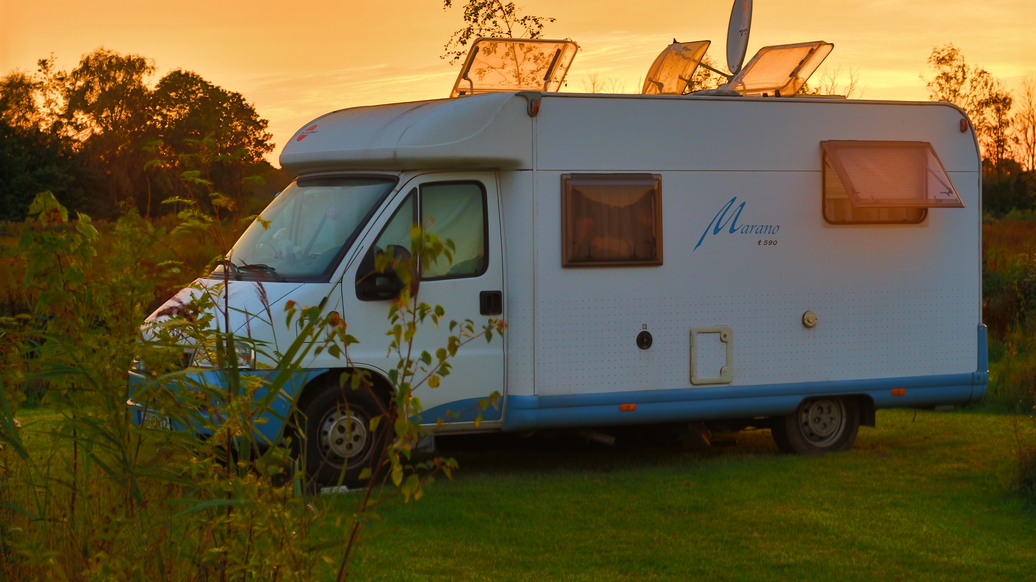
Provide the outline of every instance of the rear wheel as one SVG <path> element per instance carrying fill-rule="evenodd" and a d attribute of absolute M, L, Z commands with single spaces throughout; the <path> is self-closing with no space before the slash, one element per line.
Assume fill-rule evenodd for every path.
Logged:
<path fill-rule="evenodd" d="M 303 418 L 301 424 L 305 434 L 303 450 L 307 476 L 318 486 L 344 485 L 350 488 L 363 486 L 367 480 L 359 478 L 364 469 L 369 468 L 375 473 L 377 463 L 385 446 L 388 423 L 381 422 L 375 431 L 370 430 L 370 419 L 383 414 L 382 407 L 373 394 L 363 388 L 356 389 L 340 388 L 336 383 L 325 388 L 304 404 L 302 410 Z"/>
<path fill-rule="evenodd" d="M 860 409 L 857 400 L 851 397 L 818 397 L 804 400 L 791 415 L 776 419 L 770 430 L 780 451 L 796 454 L 819 454 L 849 450 L 854 443 L 860 423 Z"/>

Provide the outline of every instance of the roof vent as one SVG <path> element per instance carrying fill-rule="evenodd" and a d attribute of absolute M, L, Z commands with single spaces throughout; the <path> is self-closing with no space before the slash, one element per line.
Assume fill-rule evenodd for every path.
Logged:
<path fill-rule="evenodd" d="M 453 98 L 481 93 L 531 91 L 555 92 L 559 90 L 579 47 L 575 42 L 566 40 L 552 40 L 500 38 L 479 38 L 474 42 L 451 92 Z"/>

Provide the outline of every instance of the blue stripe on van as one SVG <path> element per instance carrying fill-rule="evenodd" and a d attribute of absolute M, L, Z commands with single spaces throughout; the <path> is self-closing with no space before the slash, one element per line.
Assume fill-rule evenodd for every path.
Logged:
<path fill-rule="evenodd" d="M 496 421 L 502 419 L 503 399 L 498 399 L 495 407 L 491 404 L 487 406 L 485 410 L 481 410 L 479 400 L 487 402 L 488 398 L 472 398 L 452 402 L 423 411 L 414 418 L 425 423 L 434 423 L 441 419 L 445 422 L 471 422 L 475 420 L 480 411 L 483 421 Z"/>
<path fill-rule="evenodd" d="M 692 388 L 653 391 L 544 396 L 508 396 L 503 431 L 521 431 L 539 429 L 745 418 L 791 414 L 803 399 L 819 395 L 868 395 L 873 400 L 876 408 L 913 407 L 972 402 L 974 374 L 951 375 L 826 382 L 724 387 Z M 628 412 L 618 410 L 621 404 L 636 404 L 636 410 Z M 904 396 L 891 396 L 893 388 L 906 388 Z"/>
<path fill-rule="evenodd" d="M 988 386 L 987 326 L 978 325 L 978 369 L 973 373 L 862 380 L 754 385 L 750 386 L 712 386 L 663 390 L 545 396 L 523 395 L 507 395 L 503 431 L 704 420 L 714 420 L 790 414 L 804 398 L 820 395 L 868 395 L 877 408 L 915 407 L 975 402 L 983 397 Z M 423 411 L 418 418 L 431 424 L 440 418 L 458 422 L 472 422 L 480 410 L 479 399 L 471 398 L 452 402 Z M 285 386 L 286 397 L 294 397 L 309 380 L 327 371 L 323 369 L 300 370 Z M 258 425 L 258 430 L 267 440 L 276 438 L 283 423 L 277 418 L 269 418 L 270 422 Z M 220 371 L 207 371 L 197 375 L 212 385 L 225 385 L 225 377 Z M 278 398 L 272 407 L 274 414 L 282 418 L 289 412 L 291 403 L 287 398 Z M 501 420 L 503 405 L 482 410 L 483 421 Z M 131 373 L 130 386 L 143 384 L 144 378 Z M 620 404 L 636 404 L 636 410 L 628 412 L 618 410 Z M 241 373 L 271 376 L 276 371 L 262 370 Z M 891 396 L 893 388 L 906 388 L 906 395 Z"/>
<path fill-rule="evenodd" d="M 978 327 L 978 366 L 973 384 L 974 388 L 971 401 L 976 402 L 984 396 L 988 388 L 989 374 L 987 326 L 981 323 Z"/>
<path fill-rule="evenodd" d="M 861 380 L 754 385 L 750 386 L 713 386 L 664 390 L 546 396 L 514 395 L 507 397 L 507 412 L 503 425 L 503 431 L 521 431 L 539 429 L 745 418 L 791 414 L 803 399 L 819 395 L 868 395 L 876 408 L 917 407 L 975 402 L 985 394 L 988 384 L 988 362 L 986 325 L 978 325 L 978 370 L 973 373 Z M 621 404 L 636 404 L 635 411 L 620 411 Z M 904 396 L 892 396 L 891 389 L 907 389 Z"/>
<path fill-rule="evenodd" d="M 262 445 L 279 442 L 285 419 L 291 411 L 294 398 L 310 380 L 328 371 L 328 369 L 302 369 L 295 373 L 285 382 L 281 395 L 274 399 L 264 416 L 266 422 L 256 424 L 257 437 Z M 217 388 L 227 387 L 226 373 L 220 370 L 199 370 L 188 375 L 192 383 Z M 129 375 L 129 386 L 130 400 L 138 399 L 141 412 L 147 403 L 142 400 L 141 392 L 149 380 L 139 374 L 132 372 Z M 240 376 L 259 376 L 270 382 L 279 370 L 262 370 L 240 370 Z M 199 426 L 195 426 L 190 428 L 195 434 L 209 436 L 211 431 Z M 255 399 L 262 398 L 267 391 L 261 387 L 255 394 Z M 135 423 L 139 424 L 143 417 L 142 413 L 131 415 Z M 173 426 L 177 429 L 185 429 L 180 423 L 174 422 Z"/>

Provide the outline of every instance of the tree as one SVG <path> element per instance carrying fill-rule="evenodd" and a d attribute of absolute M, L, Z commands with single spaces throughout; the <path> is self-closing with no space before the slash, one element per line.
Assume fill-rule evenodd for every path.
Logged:
<path fill-rule="evenodd" d="M 715 68 L 715 64 L 707 54 L 702 59 L 701 63 L 706 66 L 699 66 L 692 75 L 690 83 L 687 88 L 688 93 L 701 90 L 705 90 L 716 89 L 729 80 L 708 67 Z"/>
<path fill-rule="evenodd" d="M 0 120 L 13 127 L 42 132 L 55 138 L 49 141 L 31 132 L 21 134 L 17 143 L 42 148 L 31 156 L 54 157 L 53 147 L 60 149 L 64 160 L 75 158 L 82 196 L 70 197 L 59 183 L 48 186 L 65 206 L 102 218 L 114 218 L 123 210 L 135 206 L 149 217 L 160 201 L 180 193 L 181 184 L 167 176 L 145 172 L 144 165 L 157 154 L 143 151 L 148 144 L 163 143 L 156 157 L 177 161 L 182 170 L 204 165 L 212 189 L 231 197 L 239 210 L 252 188 L 241 188 L 244 177 L 273 170 L 262 157 L 273 149 L 266 122 L 240 94 L 222 89 L 190 71 L 175 70 L 164 76 L 152 87 L 149 81 L 156 64 L 144 57 L 101 48 L 83 56 L 77 67 L 67 73 L 57 68 L 53 56 L 38 61 L 38 71 L 32 75 L 17 71 L 0 78 Z M 26 209 L 3 204 L 0 219 L 21 219 Z M 10 199 L 26 204 L 30 201 L 20 191 Z"/>
<path fill-rule="evenodd" d="M 169 73 L 158 82 L 152 93 L 150 107 L 155 128 L 167 142 L 181 142 L 186 139 L 199 139 L 211 134 L 222 149 L 220 153 L 229 154 L 241 147 L 248 149 L 248 162 L 257 162 L 267 153 L 273 150 L 273 145 L 268 142 L 273 137 L 267 130 L 268 122 L 260 118 L 252 106 L 248 104 L 240 93 L 227 91 L 207 81 L 195 73 L 178 69 Z"/>
<path fill-rule="evenodd" d="M 589 72 L 583 82 L 583 88 L 586 93 L 625 93 L 625 84 L 616 78 L 608 77 L 602 79 L 597 71 Z"/>
<path fill-rule="evenodd" d="M 1013 120 L 1014 130 L 1017 140 L 1019 163 L 1029 171 L 1036 171 L 1036 76 L 1031 75 L 1023 80 L 1022 88 L 1016 103 L 1018 110 Z"/>
<path fill-rule="evenodd" d="M 122 55 L 102 47 L 84 56 L 77 67 L 68 74 L 64 89 L 66 104 L 63 116 L 69 127 L 83 142 L 94 136 L 118 131 L 123 132 L 141 128 L 146 120 L 146 105 L 149 92 L 146 78 L 155 72 L 155 62 L 137 55 Z"/>
<path fill-rule="evenodd" d="M 986 89 L 986 95 L 979 103 L 982 113 L 980 120 L 981 135 L 980 142 L 988 157 L 999 171 L 1002 162 L 1006 160 L 1014 161 L 1011 157 L 1012 145 L 1016 138 L 1011 134 L 1012 124 L 1012 118 L 1010 114 L 1013 102 L 1013 98 L 1002 86 L 998 80 L 990 78 L 989 82 L 991 86 Z"/>
<path fill-rule="evenodd" d="M 65 104 L 63 92 L 66 76 L 64 72 L 55 68 L 55 59 L 52 54 L 50 58 L 37 60 L 37 73 L 31 74 L 16 70 L 0 78 L 0 118 L 11 125 L 27 128 L 34 127 L 43 131 L 51 132 L 60 128 L 58 121 Z"/>
<path fill-rule="evenodd" d="M 149 107 L 150 139 L 161 141 L 156 146 L 157 157 L 173 162 L 182 170 L 205 168 L 206 179 L 215 191 L 234 198 L 236 210 L 241 211 L 244 177 L 273 170 L 262 157 L 273 150 L 267 121 L 260 118 L 255 110 L 239 93 L 227 91 L 207 81 L 196 73 L 175 69 L 160 80 L 152 92 Z M 176 183 L 160 181 L 160 193 L 147 189 L 146 207 L 150 209 L 153 201 L 162 201 L 178 193 Z"/>
<path fill-rule="evenodd" d="M 862 92 L 859 87 L 859 71 L 856 69 L 850 69 L 846 85 L 839 85 L 838 78 L 841 72 L 841 66 L 831 69 L 826 67 L 821 70 L 819 75 L 815 77 L 814 84 L 811 86 L 807 83 L 800 89 L 799 94 L 806 95 L 842 95 L 847 98 L 852 98 L 858 91 Z"/>
<path fill-rule="evenodd" d="M 89 174 L 76 155 L 67 148 L 58 137 L 45 133 L 35 127 L 22 127 L 0 120 L 0 218 L 13 221 L 22 221 L 26 216 L 30 203 L 39 192 L 51 190 L 58 200 L 74 207 L 86 206 L 82 184 L 91 183 Z"/>
<path fill-rule="evenodd" d="M 1003 86 L 1001 82 L 984 69 L 968 65 L 962 53 L 951 44 L 933 49 L 927 61 L 937 74 L 930 80 L 926 79 L 931 101 L 946 101 L 961 107 L 971 120 L 985 157 L 990 158 L 994 166 L 1009 156 L 1011 140 L 1009 114 L 1013 100 L 1011 94 Z"/>
<path fill-rule="evenodd" d="M 36 97 L 38 90 L 38 85 L 32 77 L 24 72 L 14 71 L 0 79 L 0 120 L 11 126 L 26 128 L 38 128 L 40 123 L 40 112 L 36 103 Z"/>
<path fill-rule="evenodd" d="M 53 56 L 38 61 L 38 71 L 33 74 L 15 70 L 0 79 L 0 220 L 24 220 L 30 202 L 37 193 L 48 190 L 64 205 L 77 211 L 95 212 L 103 206 L 103 197 L 93 194 L 104 187 L 103 176 L 88 168 L 78 142 L 61 131 L 60 115 L 64 109 L 63 85 L 66 73 L 56 69 Z"/>
<path fill-rule="evenodd" d="M 146 81 L 155 69 L 154 62 L 139 55 L 123 55 L 102 47 L 84 56 L 77 67 L 66 75 L 60 92 L 65 103 L 55 129 L 77 141 L 76 149 L 83 155 L 86 164 L 106 178 L 105 191 L 99 194 L 97 207 L 93 209 L 95 215 L 105 218 L 114 218 L 123 210 L 135 205 L 137 194 L 146 183 L 143 173 L 144 160 L 142 150 L 147 138 L 149 90 Z"/>
<path fill-rule="evenodd" d="M 513 2 L 504 3 L 500 0 L 468 0 L 464 8 L 463 18 L 466 26 L 454 33 L 444 48 L 445 52 L 442 58 L 448 59 L 451 64 L 463 59 L 468 52 L 467 45 L 480 37 L 495 37 L 536 39 L 541 37 L 545 23 L 555 22 L 555 18 L 542 16 L 522 15 Z M 452 7 L 452 0 L 444 0 L 444 9 Z"/>

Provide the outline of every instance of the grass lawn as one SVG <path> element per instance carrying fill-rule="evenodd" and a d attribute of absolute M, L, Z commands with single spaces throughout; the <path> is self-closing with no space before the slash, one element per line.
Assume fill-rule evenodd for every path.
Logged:
<path fill-rule="evenodd" d="M 453 453 L 462 466 L 455 482 L 438 480 L 420 502 L 384 507 L 364 543 L 353 572 L 362 580 L 1029 580 L 1036 578 L 1036 515 L 1008 491 L 1020 441 L 1036 442 L 1032 419 L 980 411 L 941 413 L 879 410 L 877 429 L 862 428 L 852 452 L 812 458 L 779 455 L 766 430 L 737 434 L 737 445 L 696 452 L 661 447 L 617 448 L 551 445 L 494 447 Z M 351 494 L 328 500 L 347 511 Z"/>

